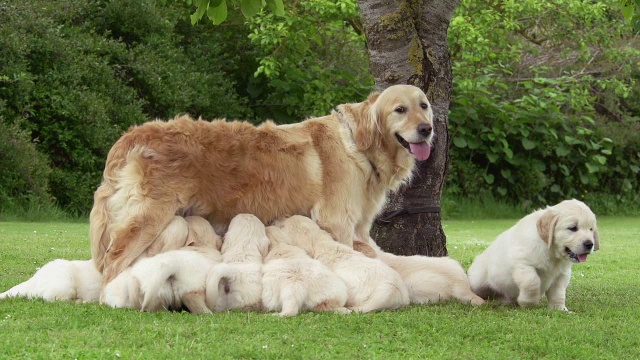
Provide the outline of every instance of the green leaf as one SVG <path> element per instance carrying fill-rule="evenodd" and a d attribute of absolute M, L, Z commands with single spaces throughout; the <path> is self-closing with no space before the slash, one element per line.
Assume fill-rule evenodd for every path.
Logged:
<path fill-rule="evenodd" d="M 262 6 L 262 1 L 260 0 L 241 0 L 241 11 L 246 18 L 248 18 L 253 16 L 257 14 L 261 10 Z"/>
<path fill-rule="evenodd" d="M 453 140 L 453 142 L 456 147 L 463 148 L 467 147 L 467 142 L 464 138 L 460 137 L 455 137 Z"/>
<path fill-rule="evenodd" d="M 522 140 L 522 144 L 525 150 L 531 150 L 535 148 L 536 146 L 536 144 L 532 141 L 526 138 L 523 138 Z"/>
<path fill-rule="evenodd" d="M 512 174 L 510 170 L 508 169 L 504 169 L 500 171 L 502 172 L 501 173 L 502 177 L 506 179 L 511 181 L 512 179 Z"/>
<path fill-rule="evenodd" d="M 197 0 L 196 3 L 197 8 L 195 13 L 191 15 L 190 20 L 191 18 L 191 24 L 194 25 L 200 20 L 201 20 L 207 10 L 207 5 L 208 7 L 209 1 L 207 0 Z"/>
<path fill-rule="evenodd" d="M 486 154 L 488 159 L 491 163 L 495 163 L 498 159 L 500 157 L 496 154 L 497 153 L 489 152 Z"/>
<path fill-rule="evenodd" d="M 639 171 L 640 173 L 640 167 L 635 165 L 630 165 L 630 167 L 629 167 L 631 171 L 637 174 Z"/>
<path fill-rule="evenodd" d="M 602 165 L 605 165 L 607 160 L 606 157 L 599 155 L 594 155 L 593 158 L 595 160 Z"/>
<path fill-rule="evenodd" d="M 563 146 L 558 146 L 560 147 L 556 147 L 555 151 L 557 156 L 562 157 L 567 156 L 570 152 L 570 150 Z"/>
<path fill-rule="evenodd" d="M 285 14 L 284 9 L 284 5 L 282 0 L 266 0 L 266 3 L 269 8 L 275 15 L 280 16 L 284 16 Z"/>
<path fill-rule="evenodd" d="M 490 185 L 493 184 L 495 179 L 494 175 L 490 174 L 486 174 L 483 176 L 486 183 Z"/>
<path fill-rule="evenodd" d="M 561 189 L 559 185 L 555 184 L 551 186 L 550 191 L 552 192 L 559 193 Z"/>
<path fill-rule="evenodd" d="M 597 165 L 587 162 L 585 164 L 589 172 L 589 173 L 593 173 L 598 172 L 599 168 Z"/>
<path fill-rule="evenodd" d="M 505 196 L 507 193 L 507 189 L 502 187 L 497 187 L 496 189 L 497 191 L 500 195 Z"/>
<path fill-rule="evenodd" d="M 212 21 L 214 25 L 218 25 L 225 21 L 227 17 L 227 9 L 226 0 L 223 0 L 218 7 L 209 7 L 207 14 L 208 18 Z"/>

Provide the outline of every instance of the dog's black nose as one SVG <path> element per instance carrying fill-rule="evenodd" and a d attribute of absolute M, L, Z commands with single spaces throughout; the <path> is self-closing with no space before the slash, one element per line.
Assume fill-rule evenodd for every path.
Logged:
<path fill-rule="evenodd" d="M 426 137 L 427 136 L 432 132 L 432 126 L 427 124 L 426 124 L 422 123 L 424 124 L 419 124 L 417 130 L 419 134 Z"/>
<path fill-rule="evenodd" d="M 585 249 L 590 250 L 592 249 L 594 245 L 592 241 L 590 240 L 586 240 L 588 241 L 583 242 L 583 245 Z"/>

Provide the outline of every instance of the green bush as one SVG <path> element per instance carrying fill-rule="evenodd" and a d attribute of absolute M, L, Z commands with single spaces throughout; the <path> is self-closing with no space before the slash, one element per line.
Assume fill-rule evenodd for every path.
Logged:
<path fill-rule="evenodd" d="M 638 156 L 638 104 L 640 100 L 638 69 L 640 51 L 632 45 L 638 41 L 621 16 L 619 4 L 613 0 L 596 3 L 579 0 L 501 2 L 497 1 L 479 2 L 463 0 L 451 23 L 449 36 L 454 62 L 454 100 L 450 111 L 451 149 L 451 170 L 448 176 L 449 185 L 455 194 L 472 197 L 479 193 L 491 193 L 496 199 L 531 208 L 573 197 L 583 199 L 599 197 L 599 193 L 615 194 L 617 201 L 638 204 L 640 160 Z M 619 136 L 615 133 L 634 135 Z"/>
<path fill-rule="evenodd" d="M 30 134 L 23 130 L 16 124 L 7 124 L 0 115 L 0 209 L 26 207 L 30 205 L 43 205 L 51 204 L 51 198 L 49 192 L 48 176 L 51 170 L 49 166 L 47 157 L 38 151 L 34 143 L 32 143 Z"/>

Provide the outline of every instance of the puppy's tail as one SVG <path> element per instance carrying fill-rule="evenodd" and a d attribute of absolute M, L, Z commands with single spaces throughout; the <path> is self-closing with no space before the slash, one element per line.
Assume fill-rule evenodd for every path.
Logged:
<path fill-rule="evenodd" d="M 140 287 L 142 298 L 140 309 L 142 311 L 158 311 L 164 309 L 166 300 L 171 302 L 172 299 L 164 299 L 163 297 L 167 292 L 163 292 L 163 288 L 171 287 L 171 280 L 175 277 L 177 270 L 176 263 L 163 258 L 153 257 L 143 259 L 143 262 L 136 265 L 136 274 L 140 274 L 145 277 L 140 279 L 140 276 L 134 276 L 140 280 Z M 170 290 L 171 294 L 174 291 Z"/>
<path fill-rule="evenodd" d="M 28 285 L 29 280 L 26 281 L 17 285 L 2 293 L 0 293 L 0 300 L 11 297 L 28 297 L 29 295 L 29 283 Z"/>
<path fill-rule="evenodd" d="M 213 311 L 217 310 L 221 311 L 226 309 L 222 300 L 223 297 L 230 293 L 233 280 L 235 277 L 235 272 L 232 266 L 225 263 L 220 263 L 215 265 L 214 265 L 208 274 L 207 279 L 205 293 L 205 300 L 207 307 Z M 221 303 L 221 307 L 217 305 Z"/>

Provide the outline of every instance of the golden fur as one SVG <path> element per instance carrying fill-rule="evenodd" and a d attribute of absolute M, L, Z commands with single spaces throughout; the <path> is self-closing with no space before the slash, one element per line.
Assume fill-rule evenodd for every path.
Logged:
<path fill-rule="evenodd" d="M 484 252 L 477 256 L 468 271 L 471 288 L 475 293 L 484 298 L 498 298 L 507 303 L 515 303 L 520 306 L 527 307 L 539 304 L 542 296 L 547 295 L 549 308 L 568 311 L 565 304 L 567 287 L 570 281 L 572 263 L 586 261 L 588 255 L 599 249 L 599 238 L 595 215 L 587 205 L 577 200 L 566 200 L 556 205 L 538 210 L 524 217 L 512 227 L 501 234 L 497 238 Z"/>
<path fill-rule="evenodd" d="M 423 160 L 429 157 L 433 115 L 428 100 L 419 88 L 407 85 L 398 85 L 371 95 L 365 102 L 339 105 L 329 116 L 312 118 L 297 124 L 278 126 L 269 121 L 257 127 L 245 122 L 217 120 L 210 122 L 181 116 L 169 121 L 153 121 L 132 128 L 115 143 L 107 157 L 102 183 L 95 193 L 90 219 L 90 234 L 93 259 L 107 282 L 128 266 L 150 246 L 175 215 L 198 215 L 208 219 L 221 234 L 232 218 L 239 213 L 253 213 L 265 224 L 277 218 L 299 214 L 310 216 L 336 239 L 342 243 L 351 245 L 354 239 L 366 239 L 375 216 L 383 207 L 388 192 L 397 190 L 401 184 L 409 180 L 417 158 Z"/>

